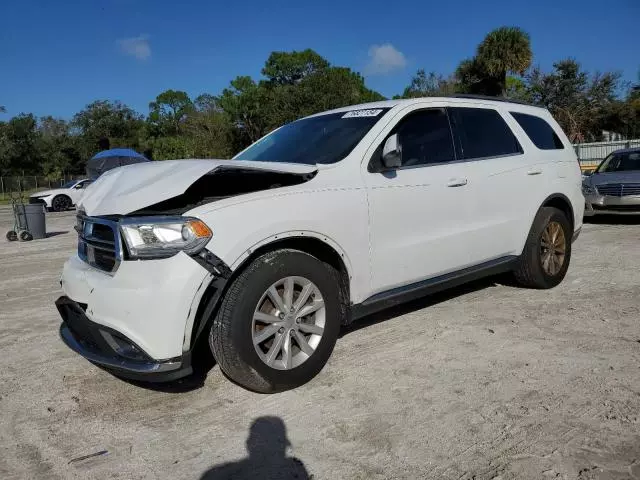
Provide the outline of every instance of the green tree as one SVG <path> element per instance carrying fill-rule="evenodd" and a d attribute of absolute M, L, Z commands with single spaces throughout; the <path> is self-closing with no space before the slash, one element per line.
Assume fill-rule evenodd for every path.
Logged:
<path fill-rule="evenodd" d="M 475 57 L 461 61 L 456 70 L 454 75 L 457 81 L 459 91 L 462 93 L 474 94 L 497 95 L 499 87 L 497 79 L 488 75 L 484 70 L 478 59 Z"/>
<path fill-rule="evenodd" d="M 2 124 L 2 128 L 0 131 L 0 170 L 3 175 L 12 174 L 20 174 L 24 173 L 28 174 L 38 170 L 41 158 L 38 148 L 38 142 L 37 121 L 35 116 L 31 114 L 22 114 L 13 117 L 7 122 Z"/>
<path fill-rule="evenodd" d="M 160 136 L 158 137 L 151 137 L 147 139 L 144 145 L 146 149 L 152 151 L 154 160 L 165 160 L 182 159 L 195 158 L 193 143 L 189 137 L 183 136 Z"/>
<path fill-rule="evenodd" d="M 83 158 L 88 159 L 99 150 L 99 140 L 108 138 L 112 147 L 128 147 L 136 149 L 139 147 L 144 123 L 141 116 L 131 108 L 117 101 L 113 102 L 106 100 L 98 100 L 88 105 L 74 116 L 71 125 L 75 133 L 81 137 L 81 153 Z"/>
<path fill-rule="evenodd" d="M 489 77 L 497 80 L 496 88 L 500 88 L 499 94 L 506 90 L 507 74 L 511 73 L 523 76 L 531 65 L 532 59 L 532 54 L 529 35 L 518 27 L 509 27 L 505 26 L 492 31 L 485 38 L 478 47 L 476 57 L 482 68 Z"/>
<path fill-rule="evenodd" d="M 224 89 L 219 99 L 219 105 L 228 116 L 234 128 L 234 143 L 237 149 L 255 141 L 263 135 L 265 130 L 265 113 L 267 105 L 267 96 L 264 87 L 259 86 L 250 76 L 240 76 L 230 82 L 230 87 Z"/>
<path fill-rule="evenodd" d="M 193 114 L 188 117 L 184 126 L 185 133 L 191 141 L 192 145 L 193 155 L 199 158 L 216 158 L 220 159 L 229 158 L 233 155 L 234 151 L 233 144 L 233 130 L 232 125 L 228 117 L 225 113 L 209 107 L 206 111 L 199 111 Z"/>
<path fill-rule="evenodd" d="M 318 72 L 328 68 L 330 65 L 328 61 L 311 49 L 307 49 L 302 51 L 282 52 L 272 52 L 268 58 L 262 71 L 262 73 L 270 83 L 278 85 L 293 85 L 299 82 L 303 79 Z"/>
<path fill-rule="evenodd" d="M 614 100 L 605 111 L 603 117 L 603 125 L 604 129 L 621 134 L 626 138 L 631 139 L 640 138 L 640 85 L 630 86 L 625 99 L 619 100 Z"/>
<path fill-rule="evenodd" d="M 299 83 L 300 100 L 298 101 L 300 108 L 295 114 L 296 118 L 305 115 L 309 115 L 323 111 L 355 104 L 378 101 L 386 99 L 381 95 L 367 88 L 361 75 L 348 68 L 332 66 L 307 77 Z"/>
<path fill-rule="evenodd" d="M 427 74 L 424 69 L 419 69 L 412 78 L 410 85 L 405 88 L 402 95 L 395 98 L 415 98 L 420 97 L 443 96 L 451 95 L 457 93 L 459 86 L 454 78 L 446 78 L 432 71 Z"/>
<path fill-rule="evenodd" d="M 174 90 L 168 90 L 159 94 L 154 101 L 149 103 L 149 107 L 150 111 L 148 121 L 155 128 L 158 135 L 176 135 L 180 133 L 181 125 L 186 119 L 187 115 L 192 111 L 194 107 L 192 102 L 186 92 Z"/>
<path fill-rule="evenodd" d="M 460 90 L 466 93 L 481 94 L 493 96 L 506 95 L 508 86 L 507 82 L 508 74 L 524 75 L 531 65 L 532 57 L 529 35 L 518 27 L 501 27 L 489 33 L 477 47 L 476 55 L 472 58 L 464 60 L 459 64 L 455 74 L 460 86 Z"/>
<path fill-rule="evenodd" d="M 267 79 L 257 82 L 249 77 L 237 77 L 215 102 L 215 108 L 221 108 L 228 117 L 233 128 L 234 144 L 237 150 L 256 140 L 273 129 L 298 118 L 325 110 L 353 104 L 380 100 L 385 98 L 366 87 L 362 76 L 348 68 L 331 66 L 329 62 L 310 50 L 299 52 L 274 52 L 267 60 L 263 72 Z"/>
<path fill-rule="evenodd" d="M 590 74 L 582 69 L 579 63 L 571 58 L 554 63 L 552 73 L 544 73 L 538 68 L 534 68 L 527 76 L 528 89 L 533 102 L 544 106 L 549 109 L 572 142 L 599 141 L 605 122 L 605 118 L 615 105 L 616 99 L 616 93 L 620 84 L 620 73 L 613 72 Z"/>
<path fill-rule="evenodd" d="M 82 158 L 79 148 L 79 137 L 71 135 L 69 125 L 66 121 L 48 116 L 39 119 L 38 123 L 39 141 L 39 150 L 42 157 L 41 172 L 46 176 L 52 179 L 57 179 L 66 174 L 73 173 L 83 173 L 85 166 L 85 159 Z"/>
<path fill-rule="evenodd" d="M 219 111 L 223 111 L 219 105 L 219 100 L 216 96 L 206 93 L 198 96 L 194 101 L 194 107 L 196 111 L 200 112 Z"/>
<path fill-rule="evenodd" d="M 528 102 L 531 102 L 531 96 L 526 82 L 521 78 L 513 76 L 507 76 L 506 82 L 506 86 L 504 96 L 510 99 Z"/>

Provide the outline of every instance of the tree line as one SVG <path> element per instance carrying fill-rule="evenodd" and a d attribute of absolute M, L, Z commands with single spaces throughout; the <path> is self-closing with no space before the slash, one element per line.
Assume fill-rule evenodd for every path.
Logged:
<path fill-rule="evenodd" d="M 266 60 L 259 80 L 246 76 L 238 76 L 218 95 L 205 93 L 191 99 L 185 91 L 169 90 L 161 93 L 151 102 L 146 117 L 119 101 L 97 100 L 75 114 L 70 121 L 24 113 L 0 123 L 0 175 L 44 175 L 56 179 L 65 174 L 82 173 L 87 159 L 105 148 L 126 147 L 135 149 L 156 160 L 180 158 L 228 158 L 265 134 L 281 125 L 307 115 L 334 108 L 384 99 L 382 95 L 368 88 L 362 76 L 348 68 L 334 65 L 311 49 L 302 51 L 274 52 Z M 441 96 L 463 93 L 506 97 L 547 107 L 573 142 L 599 141 L 604 131 L 615 132 L 627 138 L 640 138 L 640 85 L 624 85 L 618 72 L 586 72 L 575 59 L 559 59 L 547 73 L 534 65 L 529 35 L 517 27 L 501 27 L 489 33 L 478 46 L 472 58 L 462 60 L 454 72 L 446 75 L 424 69 L 418 70 L 402 93 L 393 98 Z"/>

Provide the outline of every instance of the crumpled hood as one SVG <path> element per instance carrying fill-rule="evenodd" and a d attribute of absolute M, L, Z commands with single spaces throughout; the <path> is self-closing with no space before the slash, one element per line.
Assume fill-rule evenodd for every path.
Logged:
<path fill-rule="evenodd" d="M 180 195 L 198 179 L 220 167 L 247 170 L 258 170 L 299 174 L 308 174 L 317 171 L 316 165 L 309 165 L 285 163 L 224 160 L 172 160 L 168 161 L 153 161 L 116 168 L 105 173 L 88 187 L 78 207 L 88 215 L 123 215 Z"/>

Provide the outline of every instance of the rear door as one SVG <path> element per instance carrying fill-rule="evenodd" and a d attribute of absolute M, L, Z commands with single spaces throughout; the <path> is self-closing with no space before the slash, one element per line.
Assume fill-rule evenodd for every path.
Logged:
<path fill-rule="evenodd" d="M 474 241 L 468 252 L 474 265 L 500 258 L 518 254 L 524 224 L 528 222 L 527 231 L 530 226 L 530 212 L 532 203 L 539 201 L 535 191 L 542 191 L 550 173 L 531 152 L 527 154 L 512 129 L 514 121 L 493 105 L 471 104 L 462 104 L 449 109 L 459 157 L 464 160 L 470 176 L 474 178 L 472 206 L 469 222 L 470 235 Z"/>

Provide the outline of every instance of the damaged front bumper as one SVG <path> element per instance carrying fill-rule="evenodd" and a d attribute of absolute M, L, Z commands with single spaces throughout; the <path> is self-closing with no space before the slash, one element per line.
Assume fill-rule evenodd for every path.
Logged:
<path fill-rule="evenodd" d="M 179 357 L 161 361 L 154 360 L 135 343 L 122 334 L 88 319 L 85 313 L 86 305 L 80 304 L 63 295 L 56 302 L 56 306 L 63 320 L 60 329 L 60 337 L 67 346 L 93 363 L 102 366 L 119 376 L 135 380 L 170 381 L 192 374 L 191 357 L 191 352 L 186 353 Z"/>
<path fill-rule="evenodd" d="M 89 360 L 106 368 L 123 377 L 152 381 L 167 381 L 191 374 L 191 356 L 197 335 L 203 330 L 201 319 L 203 296 L 217 279 L 220 269 L 227 267 L 222 263 L 213 268 L 209 258 L 196 258 L 180 253 L 172 257 L 159 260 L 123 261 L 115 273 L 107 273 L 91 266 L 75 255 L 65 263 L 61 280 L 64 295 L 55 303 L 63 321 L 60 330 L 61 337 L 69 347 Z"/>

